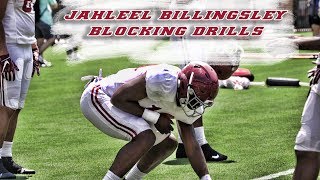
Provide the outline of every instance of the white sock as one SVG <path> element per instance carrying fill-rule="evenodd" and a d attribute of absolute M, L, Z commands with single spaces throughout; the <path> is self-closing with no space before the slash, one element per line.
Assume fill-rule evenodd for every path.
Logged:
<path fill-rule="evenodd" d="M 142 172 L 138 169 L 137 164 L 135 164 L 134 167 L 133 166 L 129 172 L 125 177 L 126 180 L 141 180 L 143 176 L 147 175 L 146 174 Z"/>
<path fill-rule="evenodd" d="M 208 143 L 206 139 L 204 131 L 204 127 L 202 126 L 200 127 L 198 127 L 194 128 L 195 134 L 196 139 L 200 146 L 201 146 Z"/>
<path fill-rule="evenodd" d="M 13 142 L 5 141 L 4 141 L 2 146 L 2 150 L 1 155 L 3 157 L 12 157 L 12 148 Z"/>
<path fill-rule="evenodd" d="M 0 148 L 0 155 L 2 154 L 2 148 Z M 0 159 L 2 159 L 1 156 L 0 157 Z"/>
<path fill-rule="evenodd" d="M 109 170 L 108 170 L 107 174 L 104 176 L 103 180 L 121 180 L 121 178 L 119 177 Z"/>

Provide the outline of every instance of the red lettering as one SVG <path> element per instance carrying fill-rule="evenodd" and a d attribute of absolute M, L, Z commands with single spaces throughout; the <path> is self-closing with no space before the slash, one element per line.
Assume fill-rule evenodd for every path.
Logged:
<path fill-rule="evenodd" d="M 141 20 L 148 20 L 152 18 L 149 14 L 150 14 L 151 11 L 149 10 L 144 10 L 142 15 Z"/>
<path fill-rule="evenodd" d="M 229 11 L 228 15 L 226 19 L 229 20 L 235 20 L 237 18 L 239 11 Z"/>
<path fill-rule="evenodd" d="M 173 12 L 169 10 L 162 10 L 161 13 L 160 18 L 159 16 L 158 20 L 167 20 L 171 19 L 171 14 L 172 16 Z"/>
<path fill-rule="evenodd" d="M 288 11 L 287 10 L 283 10 L 281 11 L 277 11 L 277 15 L 278 14 L 276 18 L 274 19 L 277 20 L 281 20 L 283 17 Z"/>
<path fill-rule="evenodd" d="M 117 27 L 115 32 L 115 36 L 124 36 L 125 35 L 128 28 L 123 26 L 118 26 L 120 27 Z"/>
<path fill-rule="evenodd" d="M 138 32 L 137 34 L 136 30 L 139 30 L 139 27 L 130 27 L 128 32 L 127 35 L 130 36 L 137 36 Z"/>
<path fill-rule="evenodd" d="M 113 16 L 113 11 L 107 11 L 107 13 L 105 17 L 103 18 L 106 20 L 110 20 L 115 19 L 115 16 Z"/>
<path fill-rule="evenodd" d="M 237 32 L 235 32 L 236 27 L 232 26 L 230 27 L 229 28 L 229 29 L 226 35 L 229 36 L 236 36 L 237 34 Z"/>
<path fill-rule="evenodd" d="M 219 28 L 214 26 L 212 27 L 208 27 L 207 31 L 205 35 L 208 36 L 216 36 L 217 34 L 217 32 Z"/>
<path fill-rule="evenodd" d="M 257 11 L 253 11 L 253 14 L 250 19 L 253 20 L 260 20 L 261 18 L 261 16 L 259 14 L 260 11 L 256 10 Z"/>
<path fill-rule="evenodd" d="M 239 36 L 248 36 L 250 33 L 247 31 L 248 27 L 241 27 L 241 29 L 238 35 Z"/>
<path fill-rule="evenodd" d="M 151 34 L 151 30 L 154 28 L 152 27 L 141 27 L 141 30 L 139 34 L 141 36 L 150 36 Z"/>
<path fill-rule="evenodd" d="M 176 27 L 163 27 L 163 29 L 161 33 L 159 34 L 162 36 L 166 36 L 164 35 L 168 36 L 171 36 L 172 35 L 175 28 Z"/>
<path fill-rule="evenodd" d="M 77 16 L 76 20 L 88 20 L 89 18 L 90 11 L 84 10 L 83 11 L 82 10 L 78 16 Z"/>
<path fill-rule="evenodd" d="M 189 14 L 188 16 L 189 11 L 184 10 L 183 12 L 182 10 L 182 14 L 180 18 L 182 20 L 187 20 L 191 18 Z"/>
<path fill-rule="evenodd" d="M 272 20 L 274 18 L 273 15 L 275 12 L 276 14 L 276 11 L 272 11 L 268 10 L 265 12 L 264 18 L 263 16 L 263 20 Z"/>
<path fill-rule="evenodd" d="M 203 35 L 206 29 L 205 27 L 198 27 L 200 26 L 196 27 L 195 28 L 191 36 L 199 36 Z"/>
<path fill-rule="evenodd" d="M 93 14 L 91 18 L 93 20 L 99 20 L 103 19 L 103 16 L 106 11 L 95 11 L 97 10 L 93 11 Z"/>
<path fill-rule="evenodd" d="M 250 10 L 243 10 L 240 15 L 238 19 L 239 20 L 245 20 L 249 19 L 251 12 Z"/>
<path fill-rule="evenodd" d="M 265 27 L 260 26 L 257 26 L 256 28 L 255 26 L 251 35 L 254 36 L 261 36 L 263 32 L 264 28 Z"/>
<path fill-rule="evenodd" d="M 120 11 L 119 12 L 117 19 L 120 20 L 124 20 L 128 18 L 128 14 L 131 12 L 127 10 L 122 10 Z"/>
<path fill-rule="evenodd" d="M 200 20 L 204 17 L 201 15 L 201 11 L 197 11 L 199 10 L 195 11 L 194 10 L 194 14 L 192 18 L 194 20 Z"/>
<path fill-rule="evenodd" d="M 76 10 L 71 10 L 71 14 L 66 14 L 64 17 L 65 20 L 73 20 L 75 17 L 78 11 Z"/>
<path fill-rule="evenodd" d="M 187 27 L 178 27 L 175 33 L 175 36 L 180 36 L 178 37 L 183 36 L 184 36 L 187 30 Z"/>
<path fill-rule="evenodd" d="M 223 20 L 227 12 L 228 11 L 221 11 L 223 12 L 219 11 L 215 11 L 215 12 L 212 18 L 214 20 Z"/>
<path fill-rule="evenodd" d="M 110 27 L 105 27 L 103 32 L 100 34 L 103 36 L 111 36 L 112 34 L 113 33 L 109 31 L 110 29 Z"/>
<path fill-rule="evenodd" d="M 223 26 L 221 28 L 220 34 L 219 32 L 219 36 L 225 36 L 225 33 L 228 28 L 229 27 Z"/>
<path fill-rule="evenodd" d="M 91 29 L 88 35 L 86 36 L 99 36 L 102 29 L 102 27 L 98 26 L 94 26 L 92 27 L 91 28 Z"/>
<path fill-rule="evenodd" d="M 129 17 L 130 20 L 136 20 L 140 19 L 140 16 L 139 15 L 143 12 L 138 10 L 133 10 L 132 9 L 131 14 Z"/>

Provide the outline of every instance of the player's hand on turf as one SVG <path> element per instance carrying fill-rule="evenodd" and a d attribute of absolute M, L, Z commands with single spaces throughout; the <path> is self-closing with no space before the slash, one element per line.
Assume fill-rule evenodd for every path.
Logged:
<path fill-rule="evenodd" d="M 33 66 L 32 77 L 34 76 L 35 72 L 36 72 L 39 77 L 40 75 L 40 65 L 41 67 L 40 63 L 41 64 L 39 60 L 39 50 L 37 47 L 32 49 L 33 57 Z"/>
<path fill-rule="evenodd" d="M 0 66 L 2 77 L 9 81 L 14 81 L 15 79 L 15 71 L 19 71 L 18 67 L 16 65 L 11 59 L 9 55 L 10 54 L 8 54 L 0 56 Z"/>
<path fill-rule="evenodd" d="M 161 133 L 163 134 L 167 134 L 171 132 L 172 130 L 173 132 L 173 126 L 172 128 L 173 123 L 172 118 L 174 117 L 170 115 L 165 113 L 161 113 L 159 118 L 156 124 L 155 125 L 156 129 Z"/>

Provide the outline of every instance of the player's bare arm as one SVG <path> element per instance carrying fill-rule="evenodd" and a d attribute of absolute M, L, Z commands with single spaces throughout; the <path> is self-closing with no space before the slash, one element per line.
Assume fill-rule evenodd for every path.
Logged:
<path fill-rule="evenodd" d="M 179 132 L 180 134 L 185 147 L 185 150 L 192 167 L 200 179 L 204 176 L 209 174 L 205 159 L 202 151 L 198 143 L 195 138 L 193 129 L 193 125 L 191 125 L 184 123 L 180 121 L 176 121 L 178 122 Z"/>
<path fill-rule="evenodd" d="M 33 61 L 33 66 L 32 77 L 34 76 L 35 72 L 36 72 L 39 77 L 40 75 L 40 68 L 41 64 L 40 66 L 39 55 L 39 49 L 37 45 L 37 43 L 33 43 L 32 45 Z"/>
<path fill-rule="evenodd" d="M 4 0 L 0 1 L 0 67 L 2 75 L 6 80 L 10 81 L 14 81 L 15 79 L 15 71 L 19 71 L 19 70 L 15 64 L 14 64 L 10 58 L 6 45 L 6 39 L 4 30 L 3 21 L 6 11 L 8 0 Z"/>
<path fill-rule="evenodd" d="M 0 56 L 8 54 L 7 47 L 6 49 L 6 44 L 4 28 L 2 22 L 3 19 L 5 15 L 7 4 L 8 0 L 1 0 L 0 3 Z"/>
<path fill-rule="evenodd" d="M 139 105 L 138 101 L 143 99 L 147 97 L 146 88 L 145 74 L 144 74 L 128 82 L 123 85 L 115 92 L 111 98 L 111 101 L 113 105 L 123 111 L 134 115 L 140 117 L 142 117 L 144 113 L 149 111 L 151 110 L 147 110 Z M 164 133 L 170 133 L 173 129 L 172 125 L 173 121 L 171 120 L 172 116 L 163 113 L 159 114 L 158 116 L 153 123 L 155 124 L 155 126 L 159 132 Z M 158 112 L 154 112 L 155 114 Z"/>

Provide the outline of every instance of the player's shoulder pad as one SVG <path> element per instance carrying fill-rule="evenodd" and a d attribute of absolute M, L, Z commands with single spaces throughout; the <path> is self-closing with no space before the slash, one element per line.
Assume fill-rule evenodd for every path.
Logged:
<path fill-rule="evenodd" d="M 159 64 L 161 65 L 156 65 L 149 68 L 146 73 L 146 88 L 147 94 L 149 98 L 156 101 L 161 101 L 159 100 L 174 102 L 175 97 L 176 95 L 178 78 L 178 74 L 181 70 L 177 67 L 171 65 L 163 64 Z"/>

